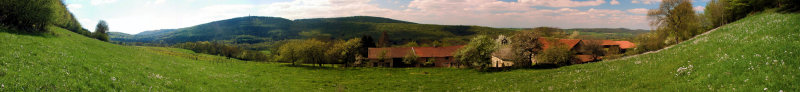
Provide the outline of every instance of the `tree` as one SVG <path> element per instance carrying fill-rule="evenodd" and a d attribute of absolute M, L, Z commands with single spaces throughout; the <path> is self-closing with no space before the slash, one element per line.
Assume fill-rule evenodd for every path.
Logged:
<path fill-rule="evenodd" d="M 540 54 L 538 54 L 536 55 L 537 65 L 540 64 L 544 64 L 561 66 L 569 64 L 571 64 L 570 62 L 574 60 L 575 60 L 574 55 L 566 46 L 554 44 L 554 46 L 550 48 L 546 49 Z"/>
<path fill-rule="evenodd" d="M 695 17 L 695 13 L 692 8 L 691 0 L 663 0 L 661 4 L 658 9 L 652 9 L 648 11 L 648 18 L 651 20 L 650 25 L 656 27 L 656 30 L 659 36 L 672 37 L 675 43 L 675 44 L 687 39 L 695 35 L 700 33 L 702 31 L 698 31 L 698 25 Z"/>
<path fill-rule="evenodd" d="M 368 55 L 368 48 L 372 48 L 377 47 L 375 43 L 373 38 L 371 36 L 367 35 L 363 35 L 361 38 L 360 43 L 361 47 L 360 45 L 359 51 L 361 55 Z"/>
<path fill-rule="evenodd" d="M 726 7 L 728 7 L 728 0 L 711 0 L 706 6 L 705 10 L 704 11 L 705 16 L 710 23 L 712 24 L 711 27 L 713 28 L 718 27 L 722 25 L 727 24 L 727 21 L 725 16 L 726 12 Z"/>
<path fill-rule="evenodd" d="M 604 56 L 605 52 L 603 49 L 602 44 L 601 46 L 602 42 L 601 40 L 583 40 L 583 45 L 580 49 L 583 54 L 586 54 L 591 55 L 593 60 L 596 60 L 598 57 L 603 56 Z"/>
<path fill-rule="evenodd" d="M 300 58 L 305 62 L 303 63 L 308 63 L 317 64 L 321 67 L 325 60 L 326 59 L 325 54 L 325 49 L 329 48 L 327 46 L 326 48 L 326 43 L 315 39 L 309 39 L 307 40 L 303 40 L 301 45 L 300 46 L 296 46 L 301 57 Z"/>
<path fill-rule="evenodd" d="M 513 53 L 511 56 L 515 67 L 528 67 L 532 65 L 531 59 L 532 59 L 533 54 L 537 54 L 537 52 L 541 51 L 543 46 L 539 40 L 540 37 L 533 32 L 527 31 L 520 31 L 515 34 L 515 35 L 511 37 L 511 46 Z"/>
<path fill-rule="evenodd" d="M 533 28 L 532 31 L 536 34 L 540 36 L 548 37 L 561 38 L 565 37 L 566 35 L 566 33 L 560 29 L 552 27 L 536 27 L 538 28 Z"/>
<path fill-rule="evenodd" d="M 105 42 L 109 41 L 108 35 L 107 33 L 109 29 L 107 24 L 104 20 L 100 20 L 96 26 L 95 32 L 93 34 L 95 38 L 102 41 L 107 41 Z"/>
<path fill-rule="evenodd" d="M 413 50 L 410 50 L 408 54 L 403 57 L 403 61 L 402 62 L 406 64 L 415 64 L 419 63 L 417 61 L 418 57 Z"/>
<path fill-rule="evenodd" d="M 488 37 L 483 35 L 479 35 L 474 38 L 465 46 L 457 51 L 454 56 L 459 62 L 464 63 L 469 66 L 479 70 L 486 70 L 491 64 L 491 54 L 496 50 L 498 46 L 497 45 L 492 39 Z"/>
<path fill-rule="evenodd" d="M 356 57 L 360 55 L 359 50 L 360 46 L 362 46 L 361 43 L 361 39 L 359 38 L 355 38 L 347 41 L 342 42 L 342 41 L 331 43 L 334 45 L 330 47 L 330 48 L 326 53 L 327 55 L 344 64 L 345 68 L 346 67 L 351 64 L 352 64 L 356 61 Z"/>
<path fill-rule="evenodd" d="M 407 42 L 407 43 L 402 46 L 404 47 L 419 47 L 420 45 L 415 41 L 409 41 L 411 42 Z"/>
<path fill-rule="evenodd" d="M 386 32 L 384 31 L 383 31 L 380 38 L 379 39 L 377 46 L 380 47 L 389 47 L 388 44 L 389 46 L 388 36 Z"/>
<path fill-rule="evenodd" d="M 52 19 L 51 15 L 53 14 L 53 10 L 51 8 L 53 0 L 4 0 L 0 2 L 0 26 L 6 26 L 18 29 L 19 30 L 25 30 L 23 32 L 37 33 L 46 32 L 46 26 L 51 23 Z"/>
<path fill-rule="evenodd" d="M 296 61 L 301 57 L 300 52 L 299 52 L 301 48 L 298 48 L 298 46 L 302 45 L 302 40 L 289 40 L 288 42 L 283 45 L 279 47 L 281 48 L 278 51 L 278 53 L 281 59 L 280 60 L 288 61 L 292 63 L 293 66 L 296 65 Z"/>

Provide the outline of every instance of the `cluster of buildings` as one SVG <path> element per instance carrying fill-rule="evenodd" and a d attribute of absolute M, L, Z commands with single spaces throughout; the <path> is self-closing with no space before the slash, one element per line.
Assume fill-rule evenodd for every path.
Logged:
<path fill-rule="evenodd" d="M 463 45 L 457 46 L 435 47 L 398 47 L 376 48 L 368 48 L 368 59 L 372 62 L 366 65 L 372 66 L 395 67 L 453 67 L 458 66 L 454 57 L 453 59 L 453 54 L 459 49 L 463 47 Z M 608 53 L 624 53 L 630 49 L 635 48 L 635 44 L 628 41 L 597 40 L 569 39 L 557 39 L 547 40 L 550 38 L 539 38 L 539 42 L 543 43 L 543 49 L 553 48 L 556 43 L 567 47 L 571 51 L 575 52 L 577 60 L 576 63 L 584 63 L 596 61 L 603 58 L 594 58 L 594 56 L 583 53 L 581 49 L 584 45 L 591 41 L 600 43 L 603 49 L 607 51 L 617 51 Z M 511 61 L 511 50 L 510 46 L 501 46 L 497 52 L 493 53 L 492 64 L 493 67 L 504 67 L 514 65 Z M 417 56 L 416 63 L 412 64 L 407 64 L 402 62 L 403 58 L 412 53 Z M 502 36 L 496 41 L 501 44 L 508 44 L 509 40 Z M 532 59 L 531 62 L 535 63 L 536 59 Z"/>

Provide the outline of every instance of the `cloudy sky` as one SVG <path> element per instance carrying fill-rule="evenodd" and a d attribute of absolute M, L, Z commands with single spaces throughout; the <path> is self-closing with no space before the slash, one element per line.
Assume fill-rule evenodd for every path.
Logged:
<path fill-rule="evenodd" d="M 384 17 L 426 24 L 465 25 L 474 25 L 505 28 L 527 28 L 545 26 L 564 28 L 615 28 L 650 29 L 645 15 L 646 11 L 657 7 L 661 0 L 64 0 L 68 8 L 78 19 L 85 28 L 93 30 L 98 20 L 107 20 L 111 31 L 128 33 L 133 34 L 148 30 L 183 28 L 214 21 L 251 15 L 256 16 L 266 16 L 281 17 L 289 19 L 320 18 L 354 16 L 373 16 Z M 707 0 L 694 0 L 695 10 L 702 10 Z"/>

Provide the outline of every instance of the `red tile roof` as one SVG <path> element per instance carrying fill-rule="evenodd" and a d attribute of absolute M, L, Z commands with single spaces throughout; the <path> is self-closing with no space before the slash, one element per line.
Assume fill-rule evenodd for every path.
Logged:
<path fill-rule="evenodd" d="M 600 40 L 602 41 L 601 45 L 620 45 L 614 41 L 610 40 Z"/>
<path fill-rule="evenodd" d="M 460 46 L 437 47 L 412 47 L 417 55 L 420 57 L 450 57 L 459 49 L 463 47 L 463 45 L 459 45 Z"/>
<path fill-rule="evenodd" d="M 628 41 L 614 41 L 619 44 L 621 49 L 625 49 L 634 48 L 637 46 L 633 43 Z"/>
<path fill-rule="evenodd" d="M 380 57 L 380 53 L 384 50 L 388 52 L 386 54 L 387 58 L 401 58 L 407 55 L 413 50 L 415 54 L 419 57 L 452 57 L 455 52 L 459 49 L 463 47 L 463 44 L 458 46 L 436 47 L 400 47 L 378 48 L 368 48 L 369 51 L 368 56 L 369 59 L 377 59 Z"/>
<path fill-rule="evenodd" d="M 558 42 L 562 44 L 567 46 L 569 48 L 567 49 L 571 49 L 578 45 L 577 44 L 581 42 L 581 40 L 579 39 L 558 39 Z M 545 49 L 550 48 L 551 45 L 547 38 L 539 38 L 539 40 L 543 45 L 543 47 L 541 48 Z"/>

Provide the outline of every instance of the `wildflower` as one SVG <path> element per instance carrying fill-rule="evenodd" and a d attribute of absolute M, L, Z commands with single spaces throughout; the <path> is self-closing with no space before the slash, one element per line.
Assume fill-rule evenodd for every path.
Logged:
<path fill-rule="evenodd" d="M 113 81 L 116 81 L 116 78 L 115 77 L 111 77 L 112 82 Z"/>
<path fill-rule="evenodd" d="M 765 92 L 768 88 L 764 88 Z"/>

